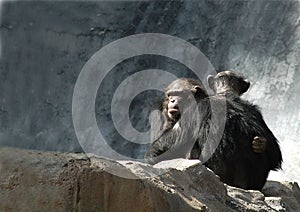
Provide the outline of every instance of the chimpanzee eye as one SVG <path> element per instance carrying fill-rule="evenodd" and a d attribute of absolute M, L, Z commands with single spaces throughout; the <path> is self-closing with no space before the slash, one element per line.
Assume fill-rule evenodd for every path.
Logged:
<path fill-rule="evenodd" d="M 167 97 L 173 96 L 177 96 L 184 97 L 191 92 L 188 90 L 172 90 L 174 91 L 170 91 L 167 93 Z"/>
<path fill-rule="evenodd" d="M 169 97 L 172 96 L 176 96 L 177 95 L 177 91 L 171 91 L 167 93 L 168 98 Z"/>

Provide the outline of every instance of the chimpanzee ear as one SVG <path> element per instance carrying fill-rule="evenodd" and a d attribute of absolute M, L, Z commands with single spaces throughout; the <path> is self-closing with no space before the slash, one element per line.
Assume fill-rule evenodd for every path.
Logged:
<path fill-rule="evenodd" d="M 194 93 L 197 93 L 202 92 L 202 88 L 200 86 L 196 85 L 190 90 Z"/>
<path fill-rule="evenodd" d="M 245 93 L 249 88 L 251 83 L 250 82 L 250 81 L 246 79 L 243 81 L 243 85 L 241 90 L 241 94 Z"/>
<path fill-rule="evenodd" d="M 214 76 L 212 75 L 208 75 L 207 77 L 207 81 L 210 88 L 213 89 L 214 80 Z"/>

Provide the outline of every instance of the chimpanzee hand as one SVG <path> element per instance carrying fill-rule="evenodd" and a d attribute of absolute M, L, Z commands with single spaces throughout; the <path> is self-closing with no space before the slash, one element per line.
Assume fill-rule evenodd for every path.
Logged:
<path fill-rule="evenodd" d="M 267 142 L 266 138 L 262 137 L 256 136 L 253 141 L 252 144 L 253 151 L 256 153 L 264 153 L 266 149 L 267 143 Z"/>

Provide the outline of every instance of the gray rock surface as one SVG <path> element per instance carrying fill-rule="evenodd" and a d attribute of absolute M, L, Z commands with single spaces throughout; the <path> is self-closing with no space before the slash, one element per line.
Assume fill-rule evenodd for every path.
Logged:
<path fill-rule="evenodd" d="M 300 189 L 296 183 L 282 182 L 268 182 L 265 187 L 263 193 L 256 191 L 248 191 L 224 185 L 214 173 L 203 166 L 196 160 L 179 159 L 162 162 L 154 166 L 134 161 L 113 161 L 91 155 L 24 150 L 9 148 L 0 148 L 0 211 L 7 211 L 125 211 L 237 211 L 300 211 Z"/>
<path fill-rule="evenodd" d="M 270 181 L 263 187 L 263 192 L 266 196 L 265 200 L 269 206 L 270 206 L 278 211 L 295 211 L 299 210 L 300 198 L 300 191 L 299 186 L 297 183 L 293 182 L 286 182 L 288 181 L 282 182 Z"/>
<path fill-rule="evenodd" d="M 283 178 L 300 181 L 299 167 L 300 163 L 299 156 L 300 144 L 298 140 L 300 129 L 299 93 L 300 89 L 299 55 L 300 51 L 299 2 L 291 0 L 278 0 L 242 1 L 236 0 L 188 1 L 143 1 L 139 2 L 129 1 L 94 1 L 88 2 L 78 1 L 72 2 L 52 1 L 1 1 L 1 21 L 0 25 L 1 41 L 0 78 L 0 145 L 31 149 L 77 152 L 82 150 L 77 140 L 73 127 L 71 109 L 73 91 L 76 80 L 83 66 L 95 52 L 116 39 L 139 33 L 151 32 L 168 34 L 184 39 L 199 48 L 208 58 L 217 70 L 230 69 L 242 72 L 252 81 L 252 87 L 245 97 L 260 105 L 267 123 L 280 141 L 283 152 L 284 163 L 282 172 L 272 173 L 273 179 Z M 156 68 L 169 71 L 179 77 L 189 77 L 194 76 L 183 65 L 166 58 L 148 55 L 135 57 L 122 62 L 109 73 L 99 88 L 95 108 L 99 127 L 110 145 L 121 154 L 134 158 L 142 158 L 148 145 L 138 145 L 122 138 L 115 129 L 110 116 L 110 103 L 115 89 L 127 77 L 143 69 Z M 136 97 L 130 110 L 130 118 L 136 130 L 145 131 L 149 129 L 148 117 L 151 104 L 160 95 L 149 91 Z"/>

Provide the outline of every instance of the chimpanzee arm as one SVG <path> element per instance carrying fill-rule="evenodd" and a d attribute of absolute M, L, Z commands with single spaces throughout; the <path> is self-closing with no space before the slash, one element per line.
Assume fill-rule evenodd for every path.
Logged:
<path fill-rule="evenodd" d="M 174 159 L 179 158 L 187 158 L 189 155 L 195 143 L 195 139 L 194 139 L 190 136 L 192 135 L 189 130 L 184 131 L 181 131 L 181 129 L 173 130 L 175 129 L 169 129 L 164 132 L 159 138 L 152 143 L 150 147 L 145 156 L 146 161 L 151 164 L 153 164 L 157 163 L 161 161 Z"/>
<path fill-rule="evenodd" d="M 270 169 L 275 170 L 277 170 L 281 168 L 282 158 L 282 156 L 278 142 L 278 141 L 263 119 L 261 115 L 260 124 L 264 131 L 263 137 L 267 138 L 266 139 L 266 148 L 265 153 L 266 153 L 269 160 L 270 168 Z"/>
<path fill-rule="evenodd" d="M 182 113 L 180 120 L 175 124 L 173 128 L 165 129 L 161 136 L 156 139 L 151 145 L 148 151 L 145 156 L 146 161 L 151 164 L 154 164 L 164 160 L 168 160 L 178 158 L 187 158 L 190 154 L 193 147 L 199 135 L 199 127 L 201 120 L 199 114 L 200 113 L 196 114 L 196 109 L 191 104 L 186 111 Z M 198 105 L 193 105 L 196 107 Z M 154 129 L 153 132 L 156 133 Z"/>
<path fill-rule="evenodd" d="M 168 149 L 170 149 L 174 141 L 174 139 L 172 135 L 171 129 L 170 129 L 168 130 L 167 130 L 158 138 L 152 143 L 147 152 L 145 156 L 146 161 L 151 164 L 154 164 L 163 160 L 163 159 L 160 155 L 164 154 Z"/>
<path fill-rule="evenodd" d="M 163 109 L 163 102 L 157 102 L 152 109 L 149 120 L 150 122 L 151 129 L 150 130 L 150 141 L 152 142 L 156 140 L 161 136 L 163 132 L 163 128 L 164 122 L 165 121 L 162 113 Z"/>
<path fill-rule="evenodd" d="M 247 102 L 248 106 L 244 108 L 248 111 L 245 112 L 249 115 L 247 116 L 250 121 L 247 122 L 252 126 L 247 128 L 251 129 L 253 135 L 262 137 L 266 139 L 266 144 L 265 151 L 260 154 L 264 154 L 266 155 L 268 159 L 269 167 L 271 170 L 276 170 L 280 168 L 281 166 L 282 160 L 282 156 L 278 142 L 277 138 L 274 135 L 265 122 L 261 113 L 259 109 L 255 106 L 248 103 Z"/>

